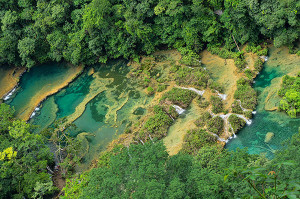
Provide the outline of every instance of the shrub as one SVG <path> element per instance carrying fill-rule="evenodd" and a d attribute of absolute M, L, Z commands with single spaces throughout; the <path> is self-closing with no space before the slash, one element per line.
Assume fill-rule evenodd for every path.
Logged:
<path fill-rule="evenodd" d="M 147 89 L 147 94 L 149 95 L 153 95 L 154 93 L 154 89 L 153 88 L 149 86 Z"/>
<path fill-rule="evenodd" d="M 261 71 L 261 70 L 263 66 L 263 62 L 259 57 L 259 59 L 255 61 L 254 66 L 254 67 L 257 71 Z"/>
<path fill-rule="evenodd" d="M 176 110 L 173 106 L 169 106 L 168 109 L 168 111 L 167 111 L 170 116 L 174 119 L 176 119 L 179 115 Z"/>
<path fill-rule="evenodd" d="M 156 137 L 160 139 L 166 136 L 168 128 L 173 122 L 173 121 L 167 114 L 164 110 L 163 107 L 157 105 L 155 106 L 154 107 L 154 115 L 147 120 L 144 125 L 142 130 L 139 135 L 141 137 L 140 138 L 144 139 L 148 137 L 148 134 L 151 134 L 152 137 Z"/>
<path fill-rule="evenodd" d="M 257 103 L 257 95 L 255 90 L 251 87 L 250 82 L 243 78 L 242 78 L 237 81 L 237 89 L 234 94 L 234 98 L 237 99 L 239 99 L 241 102 L 242 107 L 249 109 L 254 109 Z"/>
<path fill-rule="evenodd" d="M 232 112 L 235 113 L 239 114 L 243 114 L 243 111 L 241 107 L 240 106 L 239 102 L 235 100 L 233 104 L 231 105 L 232 109 Z"/>
<path fill-rule="evenodd" d="M 163 84 L 159 84 L 157 90 L 157 92 L 161 92 L 164 91 L 167 87 L 167 85 Z"/>
<path fill-rule="evenodd" d="M 228 120 L 232 127 L 234 131 L 235 132 L 236 132 L 243 127 L 246 123 L 244 120 L 233 114 L 229 116 Z"/>
<path fill-rule="evenodd" d="M 223 103 L 221 99 L 219 97 L 211 96 L 212 110 L 212 112 L 216 114 L 222 112 L 223 110 Z"/>
<path fill-rule="evenodd" d="M 240 70 L 244 69 L 245 68 L 246 60 L 245 62 L 244 58 L 239 58 L 241 57 L 237 58 L 234 60 L 234 62 L 236 67 Z"/>
<path fill-rule="evenodd" d="M 186 67 L 180 67 L 178 71 L 176 72 L 174 80 L 175 80 L 178 85 L 192 85 L 199 88 L 206 88 L 209 79 L 209 75 L 208 72 L 201 68 L 194 68 L 194 69 Z"/>
<path fill-rule="evenodd" d="M 252 80 L 254 75 L 255 75 L 254 72 L 249 69 L 246 69 L 244 72 L 247 78 L 251 80 Z"/>
<path fill-rule="evenodd" d="M 208 121 L 207 122 L 207 126 L 208 130 L 216 134 L 220 135 L 223 131 L 224 125 L 224 121 L 221 117 L 217 116 L 215 117 L 214 117 Z"/>
<path fill-rule="evenodd" d="M 196 97 L 197 94 L 194 92 L 189 90 L 177 88 L 172 88 L 171 90 L 167 92 L 162 96 L 161 101 L 166 100 L 166 101 L 170 101 L 174 104 L 178 105 L 184 108 L 185 108 L 191 103 L 192 99 Z"/>
<path fill-rule="evenodd" d="M 280 110 L 286 111 L 290 117 L 294 118 L 298 117 L 297 116 L 300 112 L 300 78 L 298 73 L 298 76 L 294 77 L 291 77 L 287 75 L 283 77 L 281 88 L 278 92 L 278 95 L 283 98 L 280 102 L 279 109 L 280 107 Z"/>
<path fill-rule="evenodd" d="M 252 117 L 252 111 L 245 111 L 244 114 L 247 118 L 251 119 Z"/>
<path fill-rule="evenodd" d="M 266 48 L 262 50 L 257 52 L 257 55 L 260 56 L 267 56 L 268 52 L 268 49 Z"/>
<path fill-rule="evenodd" d="M 219 90 L 217 91 L 221 92 L 223 91 L 223 87 L 220 85 L 215 81 L 211 79 L 209 79 L 207 85 L 208 83 L 208 87 L 212 90 Z"/>
<path fill-rule="evenodd" d="M 196 126 L 200 127 L 201 126 L 205 126 L 206 122 L 212 118 L 211 114 L 209 112 L 205 112 L 194 122 Z"/>
<path fill-rule="evenodd" d="M 204 130 L 202 129 L 196 129 L 192 130 L 189 130 L 185 136 L 184 139 L 183 149 L 182 150 L 187 153 L 194 154 L 196 154 L 199 149 L 205 146 L 210 146 L 216 143 L 217 139 L 216 137 L 210 134 Z"/>

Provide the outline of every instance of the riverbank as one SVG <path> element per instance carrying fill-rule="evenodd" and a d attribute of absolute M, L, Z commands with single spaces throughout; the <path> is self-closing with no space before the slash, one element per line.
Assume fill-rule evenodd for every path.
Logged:
<path fill-rule="evenodd" d="M 18 83 L 19 83 L 20 77 L 26 70 L 26 68 L 24 67 L 10 67 L 8 68 L 0 68 L 0 99 L 2 99 L 8 95 L 13 89 L 17 87 Z"/>
<path fill-rule="evenodd" d="M 57 66 L 57 68 L 50 68 L 47 64 L 43 75 L 40 70 L 43 70 L 43 66 L 39 66 L 38 68 L 32 68 L 28 73 L 25 73 L 23 78 L 22 78 L 16 95 L 9 104 L 15 107 L 17 118 L 27 121 L 33 116 L 35 109 L 48 97 L 56 93 L 68 85 L 82 72 L 84 68 L 82 65 L 78 66 Z M 31 83 L 26 81 L 30 78 L 34 80 Z"/>

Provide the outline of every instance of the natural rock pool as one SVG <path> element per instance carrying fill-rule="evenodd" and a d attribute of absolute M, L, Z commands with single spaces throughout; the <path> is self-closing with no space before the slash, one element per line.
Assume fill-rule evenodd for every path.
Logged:
<path fill-rule="evenodd" d="M 87 163 L 94 159 L 97 155 L 107 147 L 109 143 L 124 131 L 127 125 L 136 123 L 139 119 L 147 113 L 147 108 L 151 105 L 153 97 L 149 97 L 138 84 L 136 80 L 127 78 L 128 73 L 130 69 L 125 60 L 115 60 L 105 64 L 99 64 L 82 69 L 82 67 L 69 67 L 64 64 L 49 64 L 35 67 L 23 75 L 16 93 L 5 102 L 15 107 L 17 117 L 22 118 L 32 117 L 29 122 L 38 126 L 36 133 L 50 126 L 57 119 L 65 117 L 68 122 L 76 125 L 77 129 L 72 132 L 75 137 L 79 134 L 86 136 L 89 143 L 88 151 L 85 159 Z M 254 87 L 258 94 L 258 104 L 256 113 L 252 119 L 252 123 L 244 128 L 238 133 L 236 138 L 230 140 L 225 147 L 230 150 L 247 147 L 249 153 L 266 153 L 270 158 L 274 151 L 280 148 L 282 141 L 297 133 L 300 123 L 300 119 L 290 119 L 285 113 L 274 111 L 280 100 L 277 96 L 282 77 L 286 74 L 295 75 L 299 69 L 300 58 L 289 54 L 286 48 L 277 49 L 273 47 L 270 50 L 270 57 L 263 70 L 255 80 Z M 164 140 L 168 149 L 175 155 L 181 148 L 185 127 L 195 128 L 193 121 L 199 117 L 199 111 L 193 103 L 183 116 L 170 127 L 168 136 Z M 265 137 L 268 132 L 275 133 L 268 143 L 265 142 Z M 227 87 L 233 87 L 232 83 L 225 81 Z M 230 73 L 227 77 L 232 75 L 228 68 L 223 74 Z M 47 98 L 40 104 L 45 97 Z M 72 83 L 68 84 L 72 79 Z"/>
<path fill-rule="evenodd" d="M 78 128 L 73 133 L 74 136 L 82 132 L 90 132 L 95 136 L 87 136 L 90 144 L 88 153 L 85 158 L 86 162 L 91 161 L 97 155 L 106 148 L 109 143 L 125 130 L 127 124 L 138 120 L 142 115 L 146 114 L 146 108 L 152 98 L 147 96 L 136 83 L 135 81 L 125 77 L 129 71 L 126 60 L 115 60 L 107 64 L 97 65 L 86 68 L 81 75 L 70 84 L 43 102 L 40 109 L 36 110 L 36 114 L 29 122 L 39 126 L 37 132 L 51 125 L 57 119 L 66 117 L 68 121 L 74 123 Z M 33 81 L 36 76 L 29 74 L 25 79 L 28 83 Z M 16 106 L 16 102 L 14 99 L 11 104 Z M 29 97 L 22 97 L 25 102 Z"/>
<path fill-rule="evenodd" d="M 226 148 L 230 150 L 234 150 L 237 148 L 241 148 L 248 147 L 248 152 L 252 154 L 266 153 L 270 158 L 275 150 L 280 149 L 282 141 L 290 138 L 293 134 L 297 133 L 300 126 L 300 118 L 296 119 L 292 119 L 286 114 L 282 112 L 279 112 L 273 108 L 279 105 L 280 98 L 277 97 L 277 92 L 280 87 L 282 77 L 287 74 L 295 76 L 300 69 L 300 60 L 299 56 L 291 55 L 288 53 L 288 49 L 284 48 L 278 49 L 274 48 L 270 48 L 270 56 L 268 61 L 264 64 L 264 68 L 255 80 L 254 88 L 258 93 L 258 105 L 255 114 L 252 120 L 252 124 L 247 126 L 240 131 L 238 133 L 236 138 L 231 140 L 226 144 Z M 267 144 L 265 141 L 265 137 L 268 132 L 274 133 L 274 137 Z M 265 109 L 272 110 L 274 111 L 268 111 Z"/>

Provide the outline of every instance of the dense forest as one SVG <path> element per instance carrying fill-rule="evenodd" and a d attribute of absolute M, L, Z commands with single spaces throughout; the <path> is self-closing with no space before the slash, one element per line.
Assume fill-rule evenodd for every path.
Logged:
<path fill-rule="evenodd" d="M 73 1 L 67 0 L 0 0 L 1 27 L 0 36 L 0 64 L 4 65 L 8 64 L 16 66 L 24 65 L 31 67 L 44 62 L 65 60 L 74 64 L 90 64 L 98 62 L 105 62 L 110 58 L 137 58 L 142 54 L 149 54 L 158 49 L 176 48 L 183 54 L 194 56 L 203 49 L 207 47 L 225 46 L 227 49 L 234 50 L 247 42 L 257 44 L 271 38 L 276 46 L 288 45 L 293 52 L 300 32 L 299 14 L 300 10 L 300 2 L 296 0 L 157 0 L 92 0 L 77 0 Z"/>
<path fill-rule="evenodd" d="M 247 119 L 251 119 L 258 101 L 257 93 L 252 86 L 256 76 L 262 70 L 265 57 L 268 53 L 268 44 L 273 43 L 275 47 L 288 46 L 289 52 L 300 56 L 299 44 L 300 24 L 300 1 L 295 0 L 49 0 L 0 0 L 1 29 L 0 34 L 0 67 L 15 66 L 25 66 L 29 68 L 44 63 L 65 61 L 74 65 L 91 65 L 97 63 L 105 63 L 110 59 L 122 58 L 134 60 L 128 78 L 135 79 L 150 97 L 160 92 L 157 104 L 152 104 L 148 116 L 142 123 L 130 124 L 132 128 L 125 128 L 124 135 L 132 134 L 133 140 L 127 145 L 116 141 L 111 148 L 98 153 L 89 166 L 88 170 L 78 172 L 78 168 L 84 161 L 83 144 L 89 144 L 87 140 L 70 136 L 70 129 L 77 128 L 75 124 L 66 122 L 67 118 L 63 118 L 37 133 L 37 126 L 16 118 L 14 108 L 0 101 L 0 198 L 114 198 L 266 198 L 299 198 L 300 160 L 300 129 L 291 139 L 283 142 L 281 150 L 274 150 L 266 141 L 266 148 L 272 155 L 271 159 L 264 154 L 257 155 L 249 154 L 245 148 L 233 152 L 223 148 L 218 139 L 226 126 L 221 114 L 228 115 L 228 119 L 233 135 L 246 124 Z M 200 67 L 199 53 L 205 49 L 224 59 L 233 59 L 237 73 L 242 73 L 241 78 L 237 79 L 230 110 L 225 108 L 222 99 L 216 94 L 225 93 L 224 88 L 213 79 L 205 67 Z M 169 155 L 162 139 L 166 137 L 169 128 L 179 116 L 174 105 L 187 109 L 193 101 L 202 108 L 211 107 L 211 111 L 202 112 L 194 123 L 197 128 L 186 131 L 181 151 L 175 155 Z M 285 75 L 275 95 L 280 97 L 279 111 L 284 111 L 292 118 L 299 116 L 300 110 L 300 73 L 296 76 Z M 153 55 L 156 50 L 176 49 L 182 54 L 178 63 L 160 55 Z M 212 95 L 206 99 L 191 90 L 180 88 L 180 86 L 191 86 L 200 89 L 213 91 Z M 251 52 L 256 56 L 253 71 L 247 66 L 245 54 Z M 156 63 L 160 59 L 172 63 L 162 69 Z M 59 187 L 55 178 L 66 179 L 66 183 Z M 175 82 L 178 87 L 167 88 L 170 81 Z M 245 52 L 239 48 L 246 44 Z M 238 114 L 244 115 L 246 119 L 241 119 Z"/>
<path fill-rule="evenodd" d="M 300 134 L 296 134 L 285 144 L 286 148 L 276 153 L 274 159 L 270 160 L 263 156 L 255 155 L 250 155 L 244 150 L 239 150 L 235 152 L 229 152 L 216 146 L 205 146 L 195 151 L 194 155 L 184 152 L 170 157 L 161 141 L 149 141 L 144 144 L 133 144 L 128 148 L 121 145 L 115 147 L 112 151 L 102 153 L 97 161 L 97 167 L 93 169 L 68 180 L 63 198 L 187 198 L 242 198 L 254 196 L 262 198 L 297 198 L 299 191 L 297 181 L 300 177 L 300 159 L 300 151 L 299 146 Z M 55 190 L 47 168 L 55 163 L 46 143 L 50 136 L 46 133 L 37 135 L 33 133 L 34 126 L 13 118 L 13 110 L 7 105 L 1 103 L 0 108 L 0 150 L 0 191 L 0 198 L 43 198 L 52 197 Z"/>

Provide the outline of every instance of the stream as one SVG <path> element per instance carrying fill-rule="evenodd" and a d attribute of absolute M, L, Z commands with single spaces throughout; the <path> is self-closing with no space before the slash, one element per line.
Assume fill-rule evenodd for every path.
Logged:
<path fill-rule="evenodd" d="M 52 125 L 55 120 L 65 117 L 71 123 L 76 125 L 77 129 L 72 132 L 73 137 L 85 132 L 92 133 L 94 136 L 87 137 L 89 144 L 88 152 L 85 158 L 85 162 L 89 162 L 95 158 L 100 152 L 105 150 L 109 143 L 124 131 L 129 124 L 134 123 L 147 113 L 147 109 L 151 104 L 153 97 L 150 97 L 140 88 L 135 80 L 126 76 L 130 69 L 127 65 L 127 61 L 123 60 L 113 60 L 106 64 L 99 64 L 85 68 L 81 74 L 64 64 L 50 64 L 34 67 L 23 75 L 16 91 L 5 102 L 15 107 L 16 115 L 22 118 L 22 114 L 31 114 L 30 123 L 38 126 L 35 132 L 38 132 Z M 282 141 L 290 137 L 298 131 L 300 119 L 291 119 L 284 113 L 276 111 L 266 111 L 265 108 L 266 99 L 271 89 L 278 88 L 278 83 L 281 77 L 297 69 L 297 64 L 292 60 L 288 63 L 278 63 L 280 56 L 283 58 L 286 52 L 277 51 L 273 49 L 270 53 L 270 60 L 265 63 L 265 67 L 255 80 L 254 88 L 258 93 L 258 105 L 251 124 L 246 126 L 232 139 L 224 146 L 229 150 L 234 150 L 247 147 L 249 153 L 253 154 L 266 153 L 268 157 L 272 157 L 274 150 L 280 149 Z M 173 126 L 171 126 L 169 132 L 171 136 L 166 137 L 164 141 L 170 143 L 176 152 L 179 150 L 181 145 L 176 145 L 175 139 L 183 140 L 182 136 L 178 138 L 174 135 L 178 131 L 184 130 L 182 123 L 188 123 L 190 128 L 195 128 L 192 120 L 197 118 L 198 109 L 192 104 L 190 108 L 186 111 L 176 106 L 175 107 L 179 114 L 183 114 Z M 37 103 L 44 99 L 43 95 L 53 88 L 58 88 L 59 91 L 54 94 L 49 95 L 41 104 Z M 269 143 L 264 142 L 265 136 L 269 131 L 275 134 Z M 203 95 L 204 91 L 200 91 L 192 88 L 185 88 L 198 93 L 199 95 Z M 66 86 L 62 86 L 68 78 L 74 79 L 71 83 Z M 218 93 L 222 99 L 226 99 L 226 95 Z"/>
<path fill-rule="evenodd" d="M 287 74 L 295 75 L 298 69 L 299 72 L 299 58 L 297 57 L 293 60 L 288 58 L 287 52 L 283 50 L 271 49 L 269 60 L 264 64 L 264 68 L 255 80 L 254 87 L 258 94 L 258 105 L 256 109 L 256 113 L 253 116 L 251 125 L 246 125 L 243 129 L 239 131 L 236 138 L 229 141 L 225 147 L 229 150 L 235 150 L 238 148 L 243 148 L 247 147 L 250 154 L 254 154 L 265 153 L 268 157 L 272 158 L 274 154 L 274 150 L 278 150 L 282 147 L 281 143 L 292 136 L 293 134 L 297 133 L 300 126 L 300 118 L 295 119 L 291 119 L 286 113 L 277 111 L 278 110 L 270 111 L 264 109 L 268 106 L 267 101 L 277 106 L 279 105 L 280 98 L 276 97 L 279 89 L 282 77 Z M 274 136 L 269 143 L 265 143 L 265 137 L 268 132 L 274 133 Z M 274 97 L 267 99 L 274 91 Z"/>

